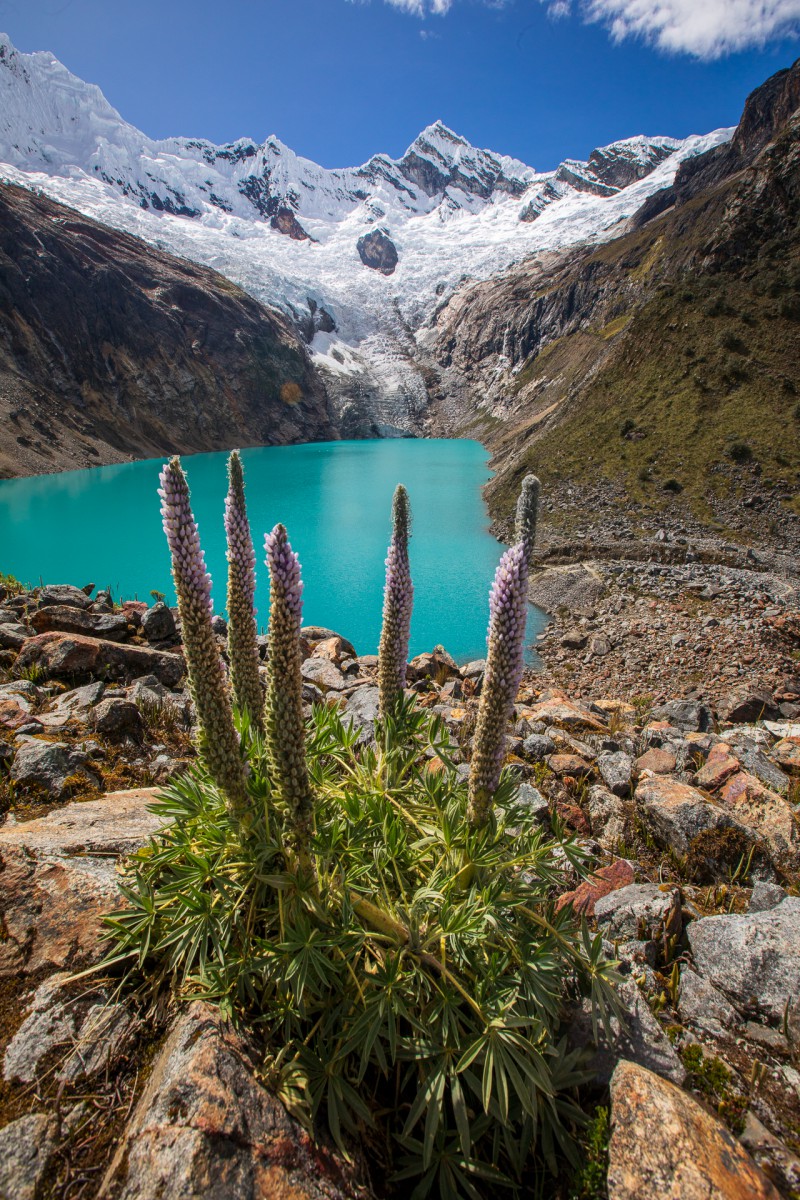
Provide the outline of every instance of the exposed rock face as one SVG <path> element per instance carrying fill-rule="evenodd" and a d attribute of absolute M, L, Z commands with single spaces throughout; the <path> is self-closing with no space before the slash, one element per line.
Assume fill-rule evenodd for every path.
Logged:
<path fill-rule="evenodd" d="M 127 235 L 110 230 L 58 204 L 7 184 L 0 187 L 0 476 L 36 473 L 177 451 L 190 452 L 242 445 L 275 444 L 334 437 L 325 396 L 300 340 L 284 316 L 263 307 L 215 272 L 181 261 Z M 287 404 L 280 393 L 287 384 L 298 385 L 299 403 Z"/>
<path fill-rule="evenodd" d="M 750 98 L 733 142 L 682 163 L 674 188 L 653 196 L 630 230 L 605 245 L 537 255 L 486 282 L 463 287 L 440 309 L 429 338 L 437 428 L 448 432 L 480 429 L 496 455 L 497 474 L 486 491 L 494 516 L 511 512 L 520 477 L 531 468 L 549 485 L 555 522 L 566 524 L 559 511 L 566 492 L 579 486 L 584 503 L 577 520 L 591 524 L 604 471 L 614 483 L 616 517 L 622 495 L 645 491 L 648 507 L 669 509 L 684 516 L 692 496 L 706 498 L 708 471 L 726 463 L 744 413 L 763 412 L 764 428 L 742 452 L 756 459 L 784 451 L 775 431 L 794 421 L 795 336 L 798 308 L 793 269 L 800 204 L 800 63 L 768 81 Z M 754 517 L 755 512 L 742 515 L 740 505 L 719 503 L 730 526 L 769 539 L 769 521 Z M 690 471 L 679 431 L 704 407 L 714 405 L 714 422 L 698 417 L 698 440 Z M 750 330 L 763 326 L 763 336 L 741 334 L 737 314 L 744 313 Z M 787 470 L 800 466 L 794 437 Z M 790 515 L 786 524 L 800 539 L 800 521 Z M 650 488 L 640 487 L 650 479 L 645 461 L 654 463 Z"/>
<path fill-rule="evenodd" d="M 147 1088 L 141 1098 L 99 1193 L 106 1200 L 148 1200 L 155 1195 L 165 1200 L 266 1200 L 267 1196 L 295 1200 L 340 1200 L 365 1194 L 350 1183 L 345 1164 L 313 1142 L 254 1077 L 255 1051 L 220 1018 L 219 1011 L 198 1003 L 176 1021 L 154 1065 Z"/>
<path fill-rule="evenodd" d="M 22 1117 L 5 1126 L 0 1132 L 0 1194 L 15 1200 L 34 1200 L 49 1168 L 57 1147 L 56 1122 L 50 1114 L 33 1113 Z"/>
<path fill-rule="evenodd" d="M 623 1060 L 616 1069 L 611 1082 L 612 1126 L 608 1180 L 609 1200 L 731 1200 L 779 1200 L 779 1194 L 728 1130 L 687 1094 L 649 1070 Z"/>
<path fill-rule="evenodd" d="M 17 661 L 20 671 L 35 664 L 46 677 L 80 677 L 129 678 L 151 674 L 168 687 L 176 686 L 185 675 L 185 662 L 180 655 L 156 651 L 142 646 L 122 645 L 100 639 L 54 632 L 40 634 L 27 640 L 22 647 Z"/>
<path fill-rule="evenodd" d="M 107 795 L 102 800 L 71 804 L 42 819 L 19 824 L 6 822 L 0 831 L 0 910 L 3 914 L 4 937 L 0 942 L 0 978 L 37 974 L 45 970 L 71 970 L 95 964 L 105 953 L 102 918 L 120 905 L 119 881 L 115 856 L 139 848 L 159 827 L 160 821 L 146 810 L 154 791 L 148 789 Z"/>
<path fill-rule="evenodd" d="M 728 917 L 708 917 L 689 925 L 688 936 L 698 971 L 742 1012 L 760 1014 L 776 1022 L 782 1018 L 791 999 L 795 1004 L 800 992 L 800 898 L 788 896 L 772 910 Z"/>
<path fill-rule="evenodd" d="M 684 1082 L 686 1075 L 685 1069 L 663 1030 L 651 1012 L 643 995 L 635 983 L 629 980 L 619 985 L 618 996 L 622 1005 L 624 1026 L 615 1017 L 611 1018 L 611 1039 L 607 1037 L 602 1025 L 598 1025 L 598 1035 L 596 1044 L 593 1033 L 590 1002 L 584 1000 L 576 1009 L 567 1028 L 570 1044 L 594 1051 L 588 1065 L 598 1083 L 607 1086 L 621 1060 L 630 1060 L 680 1085 Z"/>
<path fill-rule="evenodd" d="M 359 238 L 357 244 L 358 253 L 365 265 L 386 275 L 392 275 L 398 262 L 398 254 L 395 245 L 384 231 L 376 230 Z"/>
<path fill-rule="evenodd" d="M 289 207 L 281 206 L 271 218 L 270 223 L 273 228 L 294 240 L 313 240 L 297 219 L 294 213 Z"/>
<path fill-rule="evenodd" d="M 475 149 L 464 139 L 440 122 L 436 122 L 418 137 L 397 165 L 405 179 L 431 197 L 450 187 L 487 200 L 495 191 L 518 195 L 524 191 L 524 182 L 510 173 L 504 172 L 502 160 L 489 152 Z"/>

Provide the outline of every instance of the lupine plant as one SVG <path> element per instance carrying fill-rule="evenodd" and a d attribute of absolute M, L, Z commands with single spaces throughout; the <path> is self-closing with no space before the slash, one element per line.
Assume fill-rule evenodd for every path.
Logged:
<path fill-rule="evenodd" d="M 278 524 L 265 539 L 265 548 L 270 577 L 271 599 L 268 640 L 269 670 L 266 704 L 266 739 L 267 757 L 274 791 L 287 807 L 288 816 L 298 838 L 306 842 L 312 818 L 312 798 L 305 752 L 305 723 L 303 713 L 300 640 L 303 589 L 298 556 L 292 551 L 284 525 Z"/>
<path fill-rule="evenodd" d="M 265 737 L 244 738 L 249 770 L 237 775 L 229 705 L 211 646 L 209 587 L 182 472 L 175 461 L 163 473 L 165 518 L 184 621 L 188 662 L 201 725 L 198 766 L 168 786 L 154 808 L 165 820 L 158 838 L 132 858 L 124 890 L 128 906 L 109 917 L 110 963 L 125 965 L 145 996 L 205 997 L 255 1027 L 264 1041 L 263 1077 L 311 1133 L 328 1131 L 345 1155 L 355 1143 L 367 1151 L 374 1186 L 388 1196 L 449 1199 L 542 1194 L 544 1173 L 574 1153 L 574 1133 L 583 1120 L 575 1088 L 586 1078 L 578 1051 L 568 1050 L 559 1025 L 567 994 L 582 989 L 592 997 L 596 1020 L 616 1011 L 613 967 L 568 906 L 557 912 L 555 900 L 585 856 L 572 839 L 548 835 L 517 796 L 517 783 L 501 766 L 502 720 L 518 679 L 525 612 L 524 589 L 533 537 L 536 487 L 527 486 L 520 541 L 503 557 L 492 595 L 488 704 L 495 705 L 474 756 L 469 796 L 451 757 L 449 735 L 439 719 L 402 694 L 408 591 L 387 585 L 397 640 L 385 639 L 394 673 L 372 741 L 344 721 L 336 707 L 319 704 L 303 720 L 300 647 L 301 587 L 299 563 L 280 524 L 265 539 L 271 586 Z M 407 496 L 395 495 L 393 547 L 407 544 Z M 228 772 L 248 802 L 229 803 Z M 224 755 L 211 742 L 218 729 L 225 742 Z M 219 705 L 225 720 L 210 724 Z M 259 819 L 240 820 L 244 808 Z"/>
<path fill-rule="evenodd" d="M 227 544 L 228 574 L 227 602 L 228 616 L 228 646 L 231 682 L 236 705 L 248 717 L 251 727 L 261 734 L 264 728 L 264 699 L 260 681 L 255 607 L 255 555 L 245 503 L 243 470 L 239 453 L 235 450 L 230 456 L 228 465 L 229 487 L 225 507 L 225 528 Z"/>
<path fill-rule="evenodd" d="M 520 683 L 524 664 L 524 644 L 527 609 L 527 592 L 529 569 L 535 537 L 540 482 L 533 475 L 524 480 L 517 506 L 515 530 L 517 541 L 502 557 L 496 572 L 489 600 L 490 613 L 487 662 L 479 707 L 469 781 L 469 819 L 474 826 L 485 824 L 499 784 L 505 754 L 506 730 Z"/>
<path fill-rule="evenodd" d="M 211 579 L 207 572 L 197 526 L 192 513 L 188 486 L 179 460 L 176 456 L 162 469 L 159 488 L 163 525 L 170 551 L 191 694 L 197 714 L 200 751 L 209 774 L 239 818 L 246 816 L 249 808 L 245 766 L 242 760 L 223 668 L 211 625 L 212 610 Z"/>
<path fill-rule="evenodd" d="M 394 494 L 392 509 L 392 534 L 387 554 L 382 627 L 379 649 L 378 677 L 380 711 L 385 717 L 395 710 L 405 688 L 413 597 L 408 550 L 411 522 L 408 495 L 404 486 L 398 485 Z"/>

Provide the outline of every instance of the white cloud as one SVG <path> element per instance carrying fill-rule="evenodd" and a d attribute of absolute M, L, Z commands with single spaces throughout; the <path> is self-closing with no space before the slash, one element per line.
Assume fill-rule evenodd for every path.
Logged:
<path fill-rule="evenodd" d="M 691 54 L 702 59 L 714 59 L 749 47 L 760 46 L 782 37 L 800 35 L 800 0 L 541 0 L 552 19 L 562 19 L 577 11 L 588 22 L 603 23 L 615 41 L 638 37 L 667 52 Z M 393 7 L 416 17 L 445 16 L 457 0 L 383 0 Z M 513 0 L 482 0 L 487 7 L 503 8 Z"/>
<path fill-rule="evenodd" d="M 392 6 L 416 16 L 423 17 L 429 14 L 438 15 L 445 15 L 452 6 L 453 0 L 385 0 Z"/>
<path fill-rule="evenodd" d="M 753 46 L 759 46 L 783 36 L 797 36 L 800 25 L 800 0 L 583 0 L 579 8 L 586 20 L 602 23 L 608 27 L 613 38 L 618 41 L 631 37 L 639 37 L 668 52 L 687 53 L 703 59 L 712 59 Z M 568 8 L 568 0 L 541 0 L 549 5 L 550 15 L 557 17 L 564 16 Z"/>

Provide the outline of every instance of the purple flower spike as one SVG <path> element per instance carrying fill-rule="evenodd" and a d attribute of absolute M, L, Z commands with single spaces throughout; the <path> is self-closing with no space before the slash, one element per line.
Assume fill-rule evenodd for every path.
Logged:
<path fill-rule="evenodd" d="M 212 613 L 211 580 L 206 570 L 204 554 L 201 548 L 198 529 L 191 510 L 188 486 L 177 456 L 164 466 L 161 472 L 159 494 L 161 498 L 162 520 L 172 558 L 173 574 L 176 590 L 180 589 L 185 604 L 189 605 L 198 614 L 202 612 Z"/>
<path fill-rule="evenodd" d="M 487 666 L 480 701 L 469 780 L 469 819 L 474 826 L 483 825 L 487 820 L 493 797 L 498 785 L 505 755 L 506 727 L 512 712 L 523 670 L 528 577 L 536 526 L 539 484 L 535 477 L 529 475 L 524 482 L 517 510 L 517 530 L 520 540 L 504 553 L 498 566 L 490 594 Z"/>
<path fill-rule="evenodd" d="M 252 727 L 260 733 L 264 732 L 263 711 L 264 702 L 259 673 L 260 658 L 258 649 L 254 602 L 255 596 L 255 556 L 245 502 L 243 472 L 239 453 L 234 450 L 229 459 L 229 487 L 225 507 L 225 526 L 227 541 L 228 579 L 227 605 L 229 621 L 228 628 L 228 646 L 234 699 L 240 710 L 248 713 Z"/>
<path fill-rule="evenodd" d="M 403 694 L 406 678 L 411 619 L 413 604 L 413 592 L 408 553 L 408 543 L 410 528 L 410 509 L 407 491 L 402 485 L 398 485 L 394 494 L 392 509 L 393 530 L 387 554 L 382 627 L 379 649 L 379 701 L 381 713 L 385 716 L 392 712 Z"/>
<path fill-rule="evenodd" d="M 199 749 L 211 777 L 226 796 L 233 812 L 246 820 L 249 804 L 244 767 L 241 758 L 222 666 L 212 627 L 211 579 L 207 572 L 196 523 L 191 510 L 188 486 L 179 460 L 176 456 L 161 471 L 159 491 L 164 528 L 170 550 L 191 693 L 196 709 L 200 733 Z"/>
<path fill-rule="evenodd" d="M 302 847 L 310 828 L 313 802 L 305 755 L 305 729 L 303 716 L 300 637 L 303 587 L 298 556 L 292 550 L 285 527 L 279 523 L 264 540 L 271 589 L 268 640 L 269 670 L 265 714 L 266 745 L 272 783 L 277 795 L 287 804 L 301 847 L 301 858 L 305 856 Z"/>

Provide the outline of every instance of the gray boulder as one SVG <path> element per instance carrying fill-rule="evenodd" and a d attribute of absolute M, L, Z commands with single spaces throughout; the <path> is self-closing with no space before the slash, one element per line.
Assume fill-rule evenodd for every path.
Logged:
<path fill-rule="evenodd" d="M 359 743 L 364 744 L 373 740 L 375 724 L 379 714 L 379 691 L 377 687 L 371 686 L 365 686 L 357 689 L 348 697 L 341 715 L 344 722 L 352 725 L 360 729 Z"/>
<path fill-rule="evenodd" d="M 44 607 L 58 605 L 68 606 L 80 609 L 88 609 L 92 603 L 90 596 L 80 588 L 70 585 L 52 585 L 44 587 L 38 592 L 37 599 L 39 607 Z"/>
<path fill-rule="evenodd" d="M 158 602 L 141 614 L 141 623 L 144 634 L 150 642 L 160 642 L 174 638 L 176 634 L 176 626 L 174 617 L 169 607 L 162 602 Z"/>
<path fill-rule="evenodd" d="M 521 749 L 522 754 L 529 762 L 543 762 L 547 757 L 555 752 L 556 748 L 555 744 L 548 735 L 532 734 L 524 738 Z"/>
<path fill-rule="evenodd" d="M 633 939 L 647 941 L 658 941 L 681 934 L 681 906 L 679 889 L 673 888 L 663 891 L 655 884 L 630 884 L 597 899 L 595 906 L 595 917 L 607 938 L 620 940 Z"/>
<path fill-rule="evenodd" d="M 18 1118 L 0 1130 L 0 1196 L 5 1200 L 34 1200 L 45 1180 L 57 1146 L 57 1123 L 51 1114 L 34 1113 Z"/>
<path fill-rule="evenodd" d="M 18 623 L 5 623 L 0 626 L 0 649 L 17 651 L 21 649 L 25 641 L 30 635 L 26 627 Z"/>
<path fill-rule="evenodd" d="M 678 1004 L 678 1010 L 682 1021 L 708 1033 L 718 1036 L 742 1023 L 740 1016 L 724 996 L 705 979 L 684 964 L 681 968 Z"/>
<path fill-rule="evenodd" d="M 800 897 L 788 896 L 776 907 L 768 911 L 707 917 L 693 922 L 688 926 L 688 937 L 697 971 L 728 998 L 740 1012 L 774 1021 L 781 1020 L 789 1002 L 796 1003 L 800 992 Z"/>
<path fill-rule="evenodd" d="M 670 725 L 684 732 L 703 732 L 711 728 L 713 720 L 711 711 L 704 705 L 696 701 L 686 700 L 672 700 L 660 706 L 653 711 L 652 718 L 658 721 L 665 721 Z"/>
<path fill-rule="evenodd" d="M 517 796 L 517 801 L 527 809 L 539 823 L 543 823 L 550 819 L 550 811 L 547 799 L 540 793 L 538 789 L 527 783 L 522 783 L 518 785 Z M 468 765 L 464 777 L 469 778 L 469 769 Z"/>
<path fill-rule="evenodd" d="M 758 881 L 754 884 L 748 908 L 748 913 L 754 913 L 772 910 L 783 901 L 787 894 L 784 888 L 775 883 L 766 881 Z"/>
<path fill-rule="evenodd" d="M 630 793 L 633 770 L 633 758 L 623 751 L 601 754 L 597 761 L 597 767 L 605 785 L 613 793 L 618 796 L 626 796 Z"/>
<path fill-rule="evenodd" d="M 92 709 L 102 698 L 105 688 L 102 682 L 98 681 L 61 693 L 51 704 L 47 713 L 38 713 L 38 719 L 45 728 L 55 729 L 63 727 L 72 721 L 81 722 L 87 720 Z"/>
<path fill-rule="evenodd" d="M 783 770 L 770 760 L 756 744 L 745 738 L 740 738 L 729 742 L 735 755 L 743 767 L 769 788 L 780 793 L 786 793 L 790 780 Z"/>
<path fill-rule="evenodd" d="M 62 742 L 47 742 L 33 739 L 22 742 L 16 753 L 11 769 L 11 778 L 18 787 L 39 789 L 53 799 L 61 799 L 71 790 L 77 775 L 88 786 L 97 786 L 99 780 L 86 769 L 87 755 Z"/>
<path fill-rule="evenodd" d="M 141 712 L 134 702 L 123 697 L 113 696 L 102 700 L 91 712 L 91 725 L 96 732 L 113 737 L 130 735 L 136 738 L 142 735 L 144 724 Z"/>
<path fill-rule="evenodd" d="M 617 995 L 623 1007 L 624 1028 L 615 1016 L 611 1020 L 611 1036 L 610 1041 L 600 1022 L 595 1042 L 591 1014 L 591 1002 L 587 999 L 583 1000 L 570 1017 L 567 1032 L 568 1041 L 571 1046 L 595 1051 L 586 1067 L 593 1072 L 596 1082 L 602 1086 L 608 1085 L 618 1062 L 624 1059 L 638 1064 L 682 1086 L 686 1076 L 685 1069 L 638 987 L 631 979 L 618 986 Z"/>
<path fill-rule="evenodd" d="M 628 841 L 630 821 L 628 811 L 622 799 L 602 785 L 593 785 L 589 792 L 587 808 L 592 834 L 604 849 L 611 851 L 616 849 L 622 842 Z"/>
<path fill-rule="evenodd" d="M 324 692 L 331 691 L 340 691 L 347 687 L 347 680 L 341 671 L 333 662 L 321 657 L 311 657 L 302 662 L 301 671 L 303 680 L 312 684 Z"/>
<path fill-rule="evenodd" d="M 635 791 L 635 799 L 645 823 L 659 845 L 670 848 L 683 857 L 692 853 L 704 864 L 707 872 L 713 872 L 722 865 L 735 865 L 747 849 L 759 840 L 755 834 L 733 818 L 722 805 L 712 801 L 696 788 L 668 776 L 647 774 L 640 779 Z"/>

